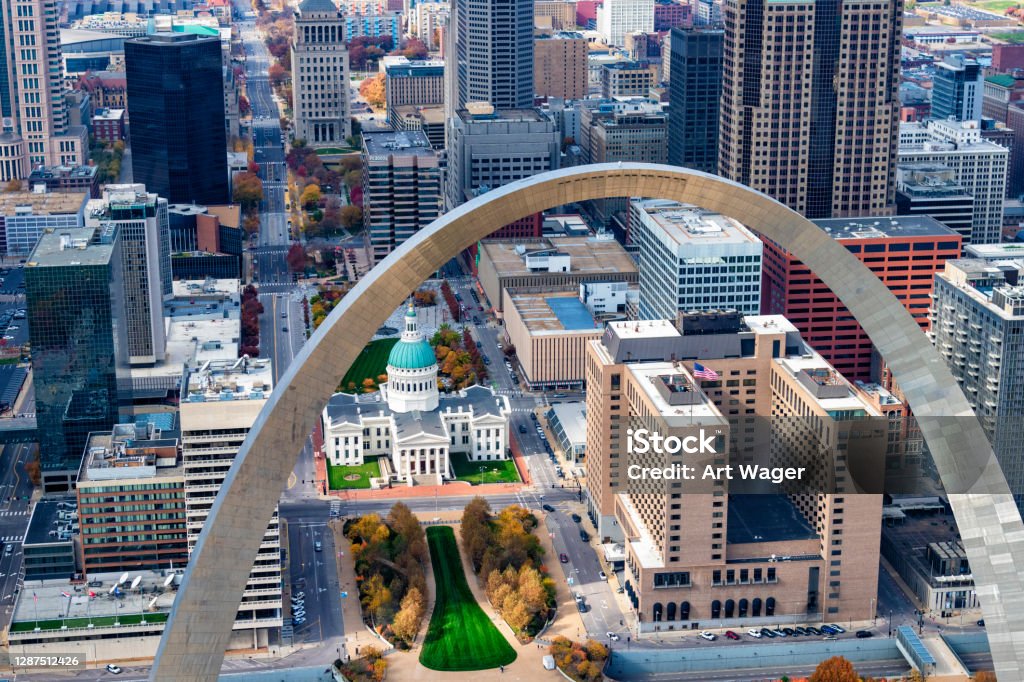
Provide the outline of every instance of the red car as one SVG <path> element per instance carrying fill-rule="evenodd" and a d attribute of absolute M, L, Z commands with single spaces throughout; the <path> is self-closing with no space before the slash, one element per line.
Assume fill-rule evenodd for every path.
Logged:
<path fill-rule="evenodd" d="M 568 563 L 569 560 L 567 555 L 565 553 L 561 553 L 559 556 L 561 563 Z"/>
<path fill-rule="evenodd" d="M 731 640 L 739 640 L 742 638 L 738 634 L 733 631 L 729 630 L 724 633 L 725 637 Z"/>

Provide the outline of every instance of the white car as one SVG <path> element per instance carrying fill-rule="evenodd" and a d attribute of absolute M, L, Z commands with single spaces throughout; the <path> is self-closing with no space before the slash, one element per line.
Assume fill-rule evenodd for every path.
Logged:
<path fill-rule="evenodd" d="M 713 641 L 717 639 L 716 635 L 708 631 L 702 631 L 699 635 L 699 637 L 708 641 Z"/>
<path fill-rule="evenodd" d="M 119 674 L 123 671 L 119 666 L 112 664 L 108 664 L 105 669 L 108 672 L 115 675 Z"/>
<path fill-rule="evenodd" d="M 616 633 L 612 632 L 607 632 L 606 635 L 610 641 L 618 641 L 620 640 L 620 636 Z"/>
<path fill-rule="evenodd" d="M 747 631 L 747 634 L 754 638 L 760 638 L 762 637 L 762 633 L 758 629 L 752 628 Z"/>

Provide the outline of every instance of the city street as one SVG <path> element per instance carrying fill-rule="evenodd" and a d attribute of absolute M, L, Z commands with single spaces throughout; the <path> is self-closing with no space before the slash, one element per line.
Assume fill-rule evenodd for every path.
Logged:
<path fill-rule="evenodd" d="M 6 553 L 6 547 L 0 551 L 0 604 L 3 608 L 0 626 L 6 626 L 11 618 L 14 601 L 14 592 L 19 583 L 22 558 L 22 541 L 25 535 L 30 517 L 30 497 L 32 493 L 32 485 L 24 473 L 23 464 L 34 446 L 27 444 L 14 444 L 4 446 L 0 452 L 0 471 L 4 472 L 0 482 L 0 539 L 5 545 L 10 544 L 13 548 L 10 554 Z"/>

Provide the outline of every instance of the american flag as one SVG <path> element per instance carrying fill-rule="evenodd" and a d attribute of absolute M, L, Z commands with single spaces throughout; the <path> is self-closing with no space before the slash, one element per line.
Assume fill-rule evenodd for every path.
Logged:
<path fill-rule="evenodd" d="M 699 379 L 712 381 L 720 378 L 719 374 L 713 370 L 705 367 L 699 363 L 694 363 L 694 377 Z"/>

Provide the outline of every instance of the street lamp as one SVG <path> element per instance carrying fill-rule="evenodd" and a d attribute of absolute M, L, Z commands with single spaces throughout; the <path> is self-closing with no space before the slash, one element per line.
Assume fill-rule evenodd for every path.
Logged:
<path fill-rule="evenodd" d="M 876 598 L 872 596 L 870 603 L 870 611 L 872 614 L 872 626 L 875 626 L 877 614 L 875 606 L 876 602 Z"/>

